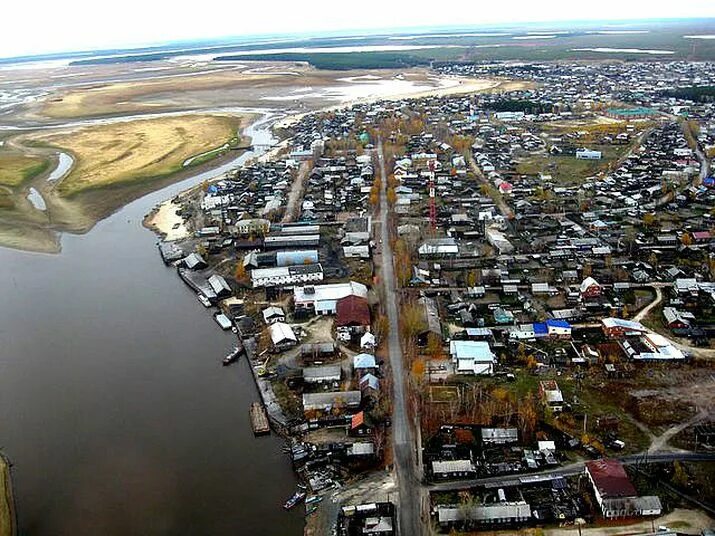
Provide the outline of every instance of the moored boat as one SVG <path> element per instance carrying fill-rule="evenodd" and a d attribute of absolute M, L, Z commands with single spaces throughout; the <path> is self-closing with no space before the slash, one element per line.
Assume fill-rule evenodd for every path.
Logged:
<path fill-rule="evenodd" d="M 294 495 L 289 498 L 284 504 L 284 509 L 289 510 L 291 509 L 305 499 L 306 493 L 301 491 L 297 491 Z"/>
<path fill-rule="evenodd" d="M 223 366 L 229 365 L 235 362 L 239 357 L 242 349 L 237 346 L 230 352 L 226 355 L 222 361 Z"/>

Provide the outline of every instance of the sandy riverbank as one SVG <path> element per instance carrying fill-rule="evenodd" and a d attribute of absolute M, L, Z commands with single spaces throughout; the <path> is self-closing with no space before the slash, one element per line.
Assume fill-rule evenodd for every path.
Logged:
<path fill-rule="evenodd" d="M 144 219 L 144 226 L 158 234 L 164 241 L 172 241 L 181 240 L 189 236 L 189 231 L 182 217 L 176 213 L 179 207 L 172 199 L 168 199 L 153 209 Z"/>

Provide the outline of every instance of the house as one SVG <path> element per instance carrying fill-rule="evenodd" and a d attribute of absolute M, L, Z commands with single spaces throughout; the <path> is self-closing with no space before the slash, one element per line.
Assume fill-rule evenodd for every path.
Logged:
<path fill-rule="evenodd" d="M 564 399 L 557 382 L 554 380 L 548 380 L 539 382 L 539 392 L 544 406 L 554 413 L 560 413 L 563 409 L 563 405 Z"/>
<path fill-rule="evenodd" d="M 609 317 L 601 320 L 602 330 L 606 336 L 613 339 L 617 339 L 629 336 L 635 336 L 647 333 L 649 331 L 640 322 L 636 322 L 623 319 Z"/>
<path fill-rule="evenodd" d="M 522 324 L 509 328 L 508 329 L 508 335 L 510 340 L 534 340 L 536 337 L 534 328 L 536 324 Z"/>
<path fill-rule="evenodd" d="M 476 476 L 476 468 L 474 462 L 468 458 L 463 460 L 458 460 L 432 461 L 432 473 L 435 479 L 444 480 L 462 478 L 472 478 Z"/>
<path fill-rule="evenodd" d="M 678 295 L 691 294 L 689 295 L 697 296 L 699 293 L 699 287 L 696 279 L 692 278 L 679 278 L 674 281 L 674 287 Z"/>
<path fill-rule="evenodd" d="M 273 324 L 277 322 L 285 322 L 286 316 L 282 308 L 275 306 L 270 306 L 263 310 L 262 313 L 264 321 L 267 325 Z"/>
<path fill-rule="evenodd" d="M 230 287 L 224 278 L 221 275 L 215 274 L 208 278 L 208 283 L 211 288 L 215 294 L 219 298 L 224 298 L 232 295 L 232 291 Z"/>
<path fill-rule="evenodd" d="M 363 297 L 355 295 L 350 295 L 339 299 L 336 303 L 336 316 L 335 325 L 339 330 L 344 330 L 351 335 L 359 335 L 369 331 L 371 322 L 370 311 L 367 299 Z"/>
<path fill-rule="evenodd" d="M 380 385 L 379 379 L 372 373 L 366 373 L 360 378 L 359 383 L 359 388 L 362 393 L 364 398 L 371 397 L 376 399 L 379 395 Z"/>
<path fill-rule="evenodd" d="M 426 240 L 418 249 L 419 256 L 424 258 L 433 257 L 453 257 L 459 255 L 459 246 L 454 238 L 449 237 L 447 238 L 438 238 Z"/>
<path fill-rule="evenodd" d="M 481 433 L 481 440 L 484 445 L 502 445 L 518 443 L 519 440 L 517 428 L 482 428 Z"/>
<path fill-rule="evenodd" d="M 514 247 L 502 232 L 492 226 L 485 231 L 488 243 L 498 250 L 499 255 L 507 255 L 513 253 Z"/>
<path fill-rule="evenodd" d="M 695 316 L 691 312 L 680 311 L 673 307 L 664 307 L 663 312 L 665 323 L 669 329 L 678 330 L 686 329 L 690 327 L 691 323 L 695 320 Z"/>
<path fill-rule="evenodd" d="M 270 268 L 262 268 L 251 270 L 251 279 L 253 288 L 284 286 L 299 284 L 323 280 L 323 273 L 322 264 L 311 264 Z"/>
<path fill-rule="evenodd" d="M 208 265 L 204 259 L 197 253 L 191 253 L 181 261 L 189 270 L 200 270 L 206 268 Z"/>
<path fill-rule="evenodd" d="M 594 278 L 589 276 L 583 280 L 579 288 L 580 294 L 582 299 L 591 299 L 598 298 L 602 292 L 602 288 Z"/>
<path fill-rule="evenodd" d="M 297 345 L 298 340 L 292 329 L 288 324 L 281 322 L 275 322 L 268 327 L 274 351 L 282 351 Z"/>
<path fill-rule="evenodd" d="M 276 266 L 281 267 L 314 264 L 319 264 L 319 256 L 317 250 L 290 250 L 288 251 L 278 251 L 275 255 Z"/>
<path fill-rule="evenodd" d="M 621 341 L 621 346 L 629 358 L 638 361 L 660 361 L 685 360 L 686 355 L 670 341 L 658 333 L 649 332 L 644 335 L 631 338 Z"/>
<path fill-rule="evenodd" d="M 364 411 L 360 411 L 352 415 L 350 422 L 348 432 L 350 436 L 361 436 L 370 435 L 372 431 L 372 427 L 368 423 Z"/>
<path fill-rule="evenodd" d="M 660 500 L 657 496 L 651 496 L 639 497 L 624 468 L 620 461 L 608 459 L 586 461 L 586 473 L 592 485 L 597 502 L 601 509 L 602 515 L 607 518 L 619 518 L 639 516 L 651 516 L 660 515 L 662 508 Z"/>
<path fill-rule="evenodd" d="M 317 384 L 324 383 L 339 382 L 341 378 L 341 369 L 340 365 L 324 365 L 320 366 L 316 366 L 306 367 L 302 369 L 304 382 L 310 384 Z"/>
<path fill-rule="evenodd" d="M 553 319 L 547 319 L 546 324 L 547 328 L 549 337 L 560 338 L 570 338 L 572 333 L 572 327 L 570 323 L 565 320 Z"/>
<path fill-rule="evenodd" d="M 480 525 L 492 527 L 509 526 L 528 522 L 531 518 L 532 507 L 524 501 L 517 502 L 503 502 L 465 507 L 461 506 L 440 506 L 436 507 L 437 520 L 440 526 L 445 530 L 458 527 Z"/>
<path fill-rule="evenodd" d="M 496 361 L 496 357 L 493 353 L 488 343 L 483 341 L 462 341 L 452 340 L 450 343 L 450 353 L 452 360 L 455 364 L 457 373 L 462 374 L 489 375 L 493 374 Z"/>
<path fill-rule="evenodd" d="M 577 159 L 586 160 L 600 160 L 602 157 L 602 152 L 598 151 L 590 150 L 583 148 L 576 151 L 575 155 Z"/>
<path fill-rule="evenodd" d="M 343 253 L 344 257 L 349 258 L 354 258 L 369 259 L 371 255 L 369 245 L 366 244 L 362 245 L 349 245 L 343 246 Z"/>
<path fill-rule="evenodd" d="M 333 392 L 306 393 L 302 395 L 304 412 L 315 411 L 322 411 L 326 413 L 330 413 L 334 410 L 341 410 L 339 411 L 359 409 L 361 402 L 361 395 L 360 391 L 336 391 Z"/>
<path fill-rule="evenodd" d="M 366 286 L 360 283 L 351 281 L 347 283 L 343 283 L 297 287 L 294 288 L 294 303 L 296 312 L 309 312 L 319 315 L 324 315 L 335 314 L 337 309 L 337 301 L 344 297 L 352 295 L 367 298 L 368 291 Z"/>
<path fill-rule="evenodd" d="M 235 232 L 241 236 L 253 236 L 257 235 L 261 236 L 266 234 L 269 232 L 271 223 L 268 219 L 253 218 L 255 219 L 246 219 L 240 220 L 235 223 Z"/>
<path fill-rule="evenodd" d="M 430 336 L 435 337 L 441 344 L 442 340 L 442 330 L 439 312 L 436 300 L 435 299 L 424 296 L 418 299 L 419 305 L 422 305 L 424 318 L 424 328 L 417 334 L 418 344 L 422 346 L 427 345 Z"/>
<path fill-rule="evenodd" d="M 371 332 L 365 332 L 360 339 L 360 348 L 369 350 L 375 348 L 376 344 L 376 338 Z"/>
<path fill-rule="evenodd" d="M 375 356 L 371 354 L 364 353 L 360 353 L 353 357 L 353 366 L 354 370 L 371 370 L 377 368 Z"/>
<path fill-rule="evenodd" d="M 335 342 L 324 342 L 322 343 L 313 343 L 301 345 L 300 352 L 301 359 L 306 362 L 319 363 L 325 360 L 333 359 L 338 354 Z"/>
<path fill-rule="evenodd" d="M 514 324 L 514 316 L 512 312 L 501 307 L 497 307 L 493 313 L 494 321 L 498 324 Z"/>

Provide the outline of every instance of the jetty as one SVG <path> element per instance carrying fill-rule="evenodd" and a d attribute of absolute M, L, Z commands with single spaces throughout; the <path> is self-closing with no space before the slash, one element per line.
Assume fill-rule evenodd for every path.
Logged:
<path fill-rule="evenodd" d="M 267 415 L 265 410 L 261 403 L 257 402 L 251 403 L 250 412 L 250 416 L 252 428 L 255 435 L 264 435 L 270 433 L 270 427 Z"/>

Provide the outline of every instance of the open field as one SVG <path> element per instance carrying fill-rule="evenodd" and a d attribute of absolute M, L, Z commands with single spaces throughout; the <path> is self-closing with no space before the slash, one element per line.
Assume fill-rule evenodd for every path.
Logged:
<path fill-rule="evenodd" d="M 76 131 L 31 138 L 31 140 L 59 148 L 72 154 L 76 162 L 68 176 L 61 181 L 56 190 L 60 196 L 71 196 L 86 190 L 112 186 L 118 186 L 140 180 L 150 180 L 163 177 L 180 170 L 184 161 L 190 157 L 219 147 L 236 138 L 236 131 L 240 122 L 235 118 L 227 116 L 178 116 L 116 123 L 84 128 Z"/>
<path fill-rule="evenodd" d="M 4 186 L 9 187 L 16 187 L 20 185 L 24 182 L 33 178 L 47 170 L 50 164 L 49 160 L 40 156 L 23 154 L 20 152 L 3 149 L 0 149 L 0 187 Z"/>
<path fill-rule="evenodd" d="M 581 183 L 587 178 L 609 169 L 625 153 L 611 146 L 591 145 L 590 149 L 602 151 L 604 157 L 600 160 L 580 160 L 572 156 L 561 155 L 553 156 L 546 153 L 529 157 L 520 162 L 517 167 L 517 173 L 531 175 L 541 173 L 551 175 L 557 183 L 565 185 L 572 185 Z"/>

